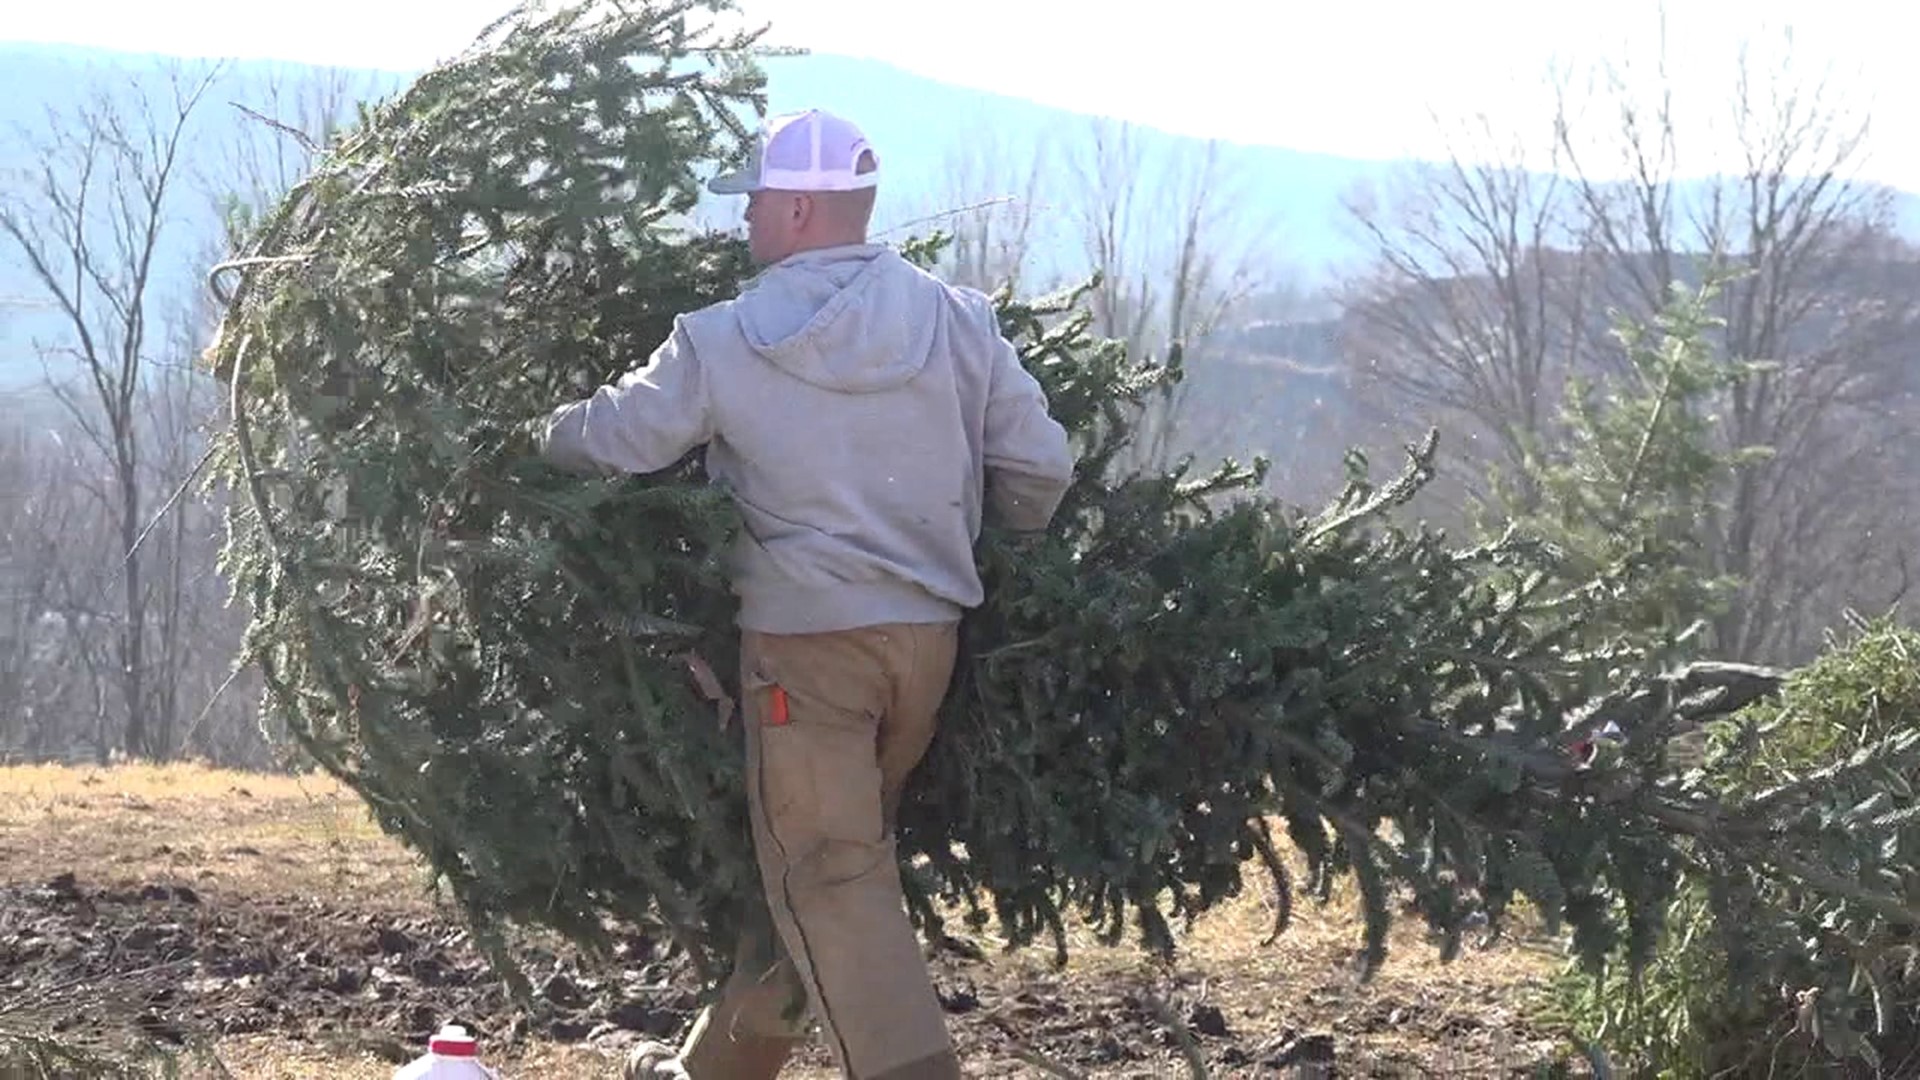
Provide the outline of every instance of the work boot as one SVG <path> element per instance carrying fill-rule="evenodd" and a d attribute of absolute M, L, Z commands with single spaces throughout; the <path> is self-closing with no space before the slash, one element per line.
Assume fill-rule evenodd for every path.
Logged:
<path fill-rule="evenodd" d="M 629 1053 L 624 1067 L 623 1080 L 688 1080 L 688 1074 L 680 1062 L 677 1048 L 657 1041 L 649 1040 L 635 1045 Z"/>

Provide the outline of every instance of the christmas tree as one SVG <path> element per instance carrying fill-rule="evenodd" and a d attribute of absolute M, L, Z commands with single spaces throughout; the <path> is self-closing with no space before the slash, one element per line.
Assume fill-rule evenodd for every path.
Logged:
<path fill-rule="evenodd" d="M 218 474 L 232 493 L 227 567 L 252 617 L 244 656 L 265 674 L 267 710 L 441 875 L 498 959 L 505 924 L 543 925 L 592 946 L 610 919 L 663 922 L 707 978 L 721 976 L 737 900 L 757 889 L 744 818 L 737 725 L 723 726 L 735 662 L 733 603 L 719 564 L 736 522 L 725 496 L 704 482 L 698 455 L 655 477 L 585 478 L 543 466 L 523 435 L 529 422 L 639 363 L 680 313 L 730 296 L 750 271 L 740 242 L 687 228 L 701 178 L 739 160 L 764 96 L 749 37 L 711 29 L 715 4 L 519 9 L 460 56 L 365 115 L 250 235 L 210 363 L 232 391 Z M 1354 872 L 1366 902 L 1368 964 L 1383 959 L 1392 888 L 1404 888 L 1451 944 L 1475 911 L 1497 920 L 1517 893 L 1574 925 L 1583 955 L 1650 948 L 1675 878 L 1673 835 L 1720 837 L 1718 820 L 1663 778 L 1664 730 L 1677 719 L 1729 711 L 1774 687 L 1773 674 L 1711 663 L 1664 672 L 1645 654 L 1583 645 L 1584 593 L 1555 586 L 1549 551 L 1515 537 L 1463 550 L 1394 516 L 1430 470 L 1436 438 L 1412 446 L 1400 477 L 1376 486 L 1357 457 L 1347 490 L 1320 514 L 1299 514 L 1261 495 L 1262 465 L 1127 476 L 1112 467 L 1141 405 L 1170 373 L 1089 334 L 1072 290 L 1037 299 L 996 296 L 1005 328 L 1076 442 L 1078 476 L 1050 532 L 1035 541 L 986 534 L 978 552 L 990 599 L 969 618 L 939 737 L 902 811 L 900 847 L 917 918 L 934 932 L 941 907 L 961 907 L 1018 942 L 1051 939 L 1063 959 L 1070 912 L 1164 952 L 1174 928 L 1264 875 L 1286 902 Z M 1613 722 L 1629 733 L 1619 753 L 1582 765 L 1564 746 Z M 1312 879 L 1291 881 L 1265 822 L 1281 821 Z"/>

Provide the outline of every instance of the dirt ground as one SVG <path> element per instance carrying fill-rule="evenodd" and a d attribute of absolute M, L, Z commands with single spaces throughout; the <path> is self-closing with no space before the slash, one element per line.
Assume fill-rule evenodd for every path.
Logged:
<path fill-rule="evenodd" d="M 436 900 L 410 853 L 375 830 L 355 797 L 325 779 L 239 774 L 183 765 L 160 768 L 0 768 L 0 1035 L 42 1035 L 87 1045 L 207 1049 L 232 1077 L 381 1079 L 422 1050 L 426 1036 L 443 1022 L 462 1022 L 483 1036 L 483 1057 L 506 1077 L 617 1078 L 622 1049 L 640 1037 L 678 1038 L 698 1007 L 694 984 L 657 942 L 638 932 L 623 938 L 615 964 L 597 968 L 532 938 L 518 950 L 541 992 L 536 1010 L 515 1009 L 451 912 Z M 1560 962 L 1556 942 L 1519 940 L 1470 949 L 1449 965 L 1410 920 L 1397 930 L 1387 968 L 1365 985 L 1353 973 L 1361 933 L 1350 894 L 1296 911 L 1292 929 L 1266 947 L 1273 902 L 1256 889 L 1198 924 L 1171 968 L 1084 939 L 1067 971 L 1055 971 L 1044 951 L 1004 954 L 992 938 L 974 939 L 984 956 L 939 955 L 935 975 L 970 1077 L 1175 1077 L 1196 1075 L 1196 1058 L 1211 1076 L 1533 1077 L 1569 1052 L 1566 1042 L 1529 1024 L 1525 1001 Z M 803 1079 L 838 1075 L 817 1043 L 784 1074 Z"/>

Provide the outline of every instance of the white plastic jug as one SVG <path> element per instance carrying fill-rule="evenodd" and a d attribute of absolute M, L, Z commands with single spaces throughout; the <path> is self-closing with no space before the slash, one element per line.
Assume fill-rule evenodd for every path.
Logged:
<path fill-rule="evenodd" d="M 480 1063 L 477 1054 L 477 1040 L 460 1025 L 446 1025 L 429 1040 L 428 1053 L 402 1067 L 395 1073 L 394 1080 L 498 1080 L 497 1074 Z"/>

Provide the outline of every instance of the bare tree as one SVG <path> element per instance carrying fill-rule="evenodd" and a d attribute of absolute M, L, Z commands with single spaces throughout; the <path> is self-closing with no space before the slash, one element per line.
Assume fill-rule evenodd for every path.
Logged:
<path fill-rule="evenodd" d="M 28 430 L 24 425 L 0 436 L 0 756 L 20 750 L 32 720 L 32 683 L 43 636 L 43 618 L 50 608 L 57 540 L 36 527 L 38 477 L 43 484 L 48 471 L 39 467 Z M 19 417 L 26 408 L 26 402 L 10 402 L 10 415 Z"/>
<path fill-rule="evenodd" d="M 1131 450 L 1116 463 L 1123 471 L 1162 470 L 1183 454 L 1243 454 L 1257 442 L 1257 413 L 1244 396 L 1203 417 L 1185 415 L 1207 399 L 1209 408 L 1222 395 L 1194 393 L 1222 332 L 1269 280 L 1276 232 L 1244 204 L 1244 181 L 1216 141 L 1194 151 L 1130 124 L 1096 118 L 1083 123 L 1062 124 L 1017 143 L 1001 132 L 963 131 L 956 136 L 943 167 L 945 183 L 917 223 L 936 219 L 952 238 L 942 269 L 950 280 L 991 291 L 1005 284 L 1029 293 L 1100 275 L 1088 298 L 1095 334 L 1121 341 L 1133 355 L 1167 362 L 1177 356 L 1188 377 L 1152 396 Z"/>
<path fill-rule="evenodd" d="M 1729 114 L 1741 160 L 1734 176 L 1715 178 L 1692 200 L 1676 195 L 1673 96 L 1663 91 L 1650 117 L 1643 115 L 1617 75 L 1608 73 L 1621 139 L 1632 167 L 1624 183 L 1588 179 L 1567 122 L 1558 129 L 1598 244 L 1642 305 L 1701 275 L 1732 276 L 1722 295 L 1723 349 L 1732 356 L 1773 362 L 1774 369 L 1735 387 L 1726 403 L 1724 430 L 1729 447 L 1765 447 L 1767 455 L 1739 473 L 1716 523 L 1715 569 L 1749 583 L 1747 597 L 1718 620 L 1715 640 L 1730 653 L 1775 658 L 1818 646 L 1816 627 L 1839 615 L 1844 596 L 1889 598 L 1863 584 L 1889 569 L 1882 557 L 1920 540 L 1910 529 L 1915 486 L 1887 465 L 1885 440 L 1920 423 L 1906 379 L 1919 318 L 1913 249 L 1896 238 L 1890 193 L 1849 176 L 1862 157 L 1867 123 L 1850 119 L 1827 85 L 1789 68 L 1760 69 L 1743 46 Z M 1846 531 L 1879 541 L 1862 551 Z"/>
<path fill-rule="evenodd" d="M 1436 422 L 1468 437 L 1452 439 L 1447 487 L 1434 489 L 1450 501 L 1488 497 L 1485 481 L 1493 468 L 1515 476 L 1517 500 L 1530 503 L 1529 463 L 1553 437 L 1553 407 L 1558 390 L 1588 338 L 1593 261 L 1582 247 L 1566 181 L 1527 169 L 1522 141 L 1502 138 L 1483 116 L 1458 128 L 1445 163 L 1414 166 L 1376 190 L 1357 191 L 1348 207 L 1376 252 L 1374 267 L 1347 290 L 1344 345 L 1356 368 L 1363 395 L 1381 404 L 1381 437 L 1394 438 L 1393 428 Z M 1428 414 L 1415 420 L 1402 414 L 1409 409 Z"/>
<path fill-rule="evenodd" d="M 7 238 L 37 287 L 54 303 L 64 321 L 68 340 L 50 352 L 78 367 L 78 379 L 57 382 L 60 400 L 112 469 L 111 517 L 121 548 L 119 629 L 116 657 L 124 716 L 123 745 L 132 756 L 163 756 L 168 748 L 157 741 L 149 664 L 149 592 L 144 577 L 147 561 L 134 545 L 144 523 L 142 427 L 138 410 L 148 368 L 156 260 L 173 216 L 191 124 L 218 70 L 191 73 L 176 67 L 164 95 L 136 87 L 123 96 L 104 88 L 71 115 L 55 116 L 23 181 L 0 202 L 0 237 Z"/>
<path fill-rule="evenodd" d="M 381 77 L 308 68 L 174 64 L 157 74 L 108 71 L 71 110 L 53 112 L 38 132 L 21 136 L 9 159 L 26 165 L 0 178 L 0 254 L 36 291 L 28 302 L 58 315 L 57 328 L 39 343 L 48 382 L 32 396 L 53 401 L 12 445 L 0 446 L 0 478 L 24 477 L 4 526 L 7 546 L 0 560 L 0 753 L 58 757 L 79 753 L 104 761 L 115 753 L 161 758 L 184 753 L 235 764 L 270 765 L 275 753 L 255 721 L 249 690 L 254 674 L 233 669 L 245 613 L 234 610 L 217 565 L 223 521 L 219 501 L 195 483 L 213 429 L 222 421 L 220 387 L 195 364 L 221 311 L 203 282 L 251 221 L 304 175 L 361 101 L 384 90 Z"/>
<path fill-rule="evenodd" d="M 1083 260 L 1102 275 L 1089 300 L 1096 333 L 1122 341 L 1134 355 L 1179 363 L 1186 376 L 1156 396 L 1139 424 L 1133 452 L 1117 462 L 1125 470 L 1162 470 L 1185 452 L 1236 452 L 1247 431 L 1227 431 L 1239 416 L 1188 416 L 1194 382 L 1208 357 L 1213 338 L 1264 283 L 1275 232 L 1269 224 L 1253 218 L 1215 140 L 1193 155 L 1150 154 L 1143 131 L 1129 124 L 1095 118 L 1073 149 L 1067 182 L 1078 197 L 1066 208 Z"/>
<path fill-rule="evenodd" d="M 87 571 L 106 546 L 96 511 L 108 485 L 99 482 L 93 456 L 55 426 L 72 427 L 58 414 L 23 396 L 16 414 L 25 420 L 0 449 L 0 490 L 7 493 L 0 530 L 6 556 L 0 571 L 0 695 L 0 755 L 29 758 L 65 757 L 81 750 L 102 763 L 116 744 L 118 732 L 106 731 L 115 681 L 109 660 L 119 619 L 112 607 L 112 585 Z"/>
<path fill-rule="evenodd" d="M 1460 469 L 1468 478 L 1496 470 L 1517 483 L 1510 497 L 1524 510 L 1531 463 L 1554 449 L 1556 409 L 1567 374 L 1605 370 L 1623 355 L 1609 328 L 1614 315 L 1645 319 L 1676 287 L 1723 279 L 1719 349 L 1732 358 L 1771 362 L 1773 369 L 1730 390 L 1719 427 L 1726 448 L 1762 448 L 1766 455 L 1740 469 L 1712 519 L 1713 571 L 1735 575 L 1746 587 L 1715 626 L 1714 648 L 1738 658 L 1785 659 L 1804 654 L 1845 603 L 1885 604 L 1889 553 L 1913 546 L 1914 469 L 1900 470 L 1884 451 L 1888 439 L 1916 424 L 1908 362 L 1917 313 L 1914 252 L 1893 237 L 1885 193 L 1848 178 L 1864 129 L 1848 126 L 1821 86 L 1786 70 L 1762 72 L 1744 55 L 1730 110 L 1743 159 L 1733 176 L 1692 183 L 1681 181 L 1682 125 L 1662 56 L 1656 55 L 1652 79 L 1638 84 L 1613 65 L 1579 94 L 1562 82 L 1554 133 L 1559 177 L 1526 171 L 1516 144 L 1468 163 L 1467 155 L 1414 176 L 1409 195 L 1390 213 L 1363 202 L 1354 208 L 1379 253 L 1373 272 L 1350 297 L 1347 320 L 1356 356 L 1402 403 L 1463 421 L 1468 446 L 1487 444 Z M 1590 104 L 1610 119 L 1602 129 L 1578 112 Z"/>
<path fill-rule="evenodd" d="M 948 281 L 990 292 L 1007 285 L 1017 292 L 1048 288 L 1057 278 L 1044 261 L 1044 250 L 1058 231 L 1058 207 L 1043 200 L 1054 164 L 1047 144 L 1038 140 L 1016 142 L 1003 131 L 983 125 L 958 133 L 947 151 L 941 170 L 943 181 L 922 214 L 913 219 L 914 224 L 936 223 L 952 238 L 940 268 Z"/>

